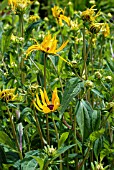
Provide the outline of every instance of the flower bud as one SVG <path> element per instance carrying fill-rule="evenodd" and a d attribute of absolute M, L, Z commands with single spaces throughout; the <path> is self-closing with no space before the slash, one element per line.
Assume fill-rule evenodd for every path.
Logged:
<path fill-rule="evenodd" d="M 107 83 L 110 83 L 112 81 L 112 77 L 110 76 L 106 76 L 105 79 Z"/>
<path fill-rule="evenodd" d="M 88 80 L 85 82 L 85 87 L 92 88 L 94 87 L 94 85 L 92 81 Z"/>
<path fill-rule="evenodd" d="M 100 80 L 102 77 L 101 73 L 98 71 L 96 72 L 95 73 L 95 78 Z"/>

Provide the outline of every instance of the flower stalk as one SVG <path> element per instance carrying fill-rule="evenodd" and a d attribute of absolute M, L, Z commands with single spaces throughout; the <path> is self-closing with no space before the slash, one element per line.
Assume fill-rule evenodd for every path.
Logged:
<path fill-rule="evenodd" d="M 22 151 L 21 151 L 19 143 L 17 137 L 15 128 L 14 123 L 12 119 L 12 117 L 8 107 L 7 106 L 7 111 L 9 116 L 10 122 L 11 123 L 13 136 L 15 140 L 18 151 L 20 159 L 22 160 L 23 158 Z"/>

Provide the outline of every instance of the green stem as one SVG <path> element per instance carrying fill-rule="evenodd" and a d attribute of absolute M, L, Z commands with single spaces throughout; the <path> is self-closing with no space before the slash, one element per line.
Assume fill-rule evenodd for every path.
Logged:
<path fill-rule="evenodd" d="M 85 32 L 85 27 L 84 25 L 83 32 L 83 54 L 84 64 L 82 72 L 82 76 L 84 71 L 85 71 L 85 79 L 87 79 L 87 72 L 86 59 L 86 45 Z"/>
<path fill-rule="evenodd" d="M 45 52 L 44 57 L 44 89 L 46 89 L 46 64 L 47 54 Z M 46 114 L 46 121 L 47 135 L 47 142 L 49 146 L 50 144 L 49 131 L 49 127 L 48 114 Z"/>
<path fill-rule="evenodd" d="M 22 153 L 20 149 L 19 143 L 17 137 L 15 128 L 14 123 L 12 119 L 12 117 L 8 107 L 7 106 L 7 110 L 10 120 L 10 124 L 11 122 L 13 136 L 15 140 L 18 151 L 20 159 L 22 160 L 23 158 Z"/>
<path fill-rule="evenodd" d="M 59 135 L 57 128 L 53 115 L 53 112 L 52 114 L 52 119 L 55 131 L 57 140 L 57 143 L 59 143 L 59 136 L 58 133 Z M 62 160 L 62 156 L 60 154 L 60 170 L 63 170 Z M 59 147 L 59 146 L 58 145 L 58 147 Z"/>
<path fill-rule="evenodd" d="M 41 143 L 42 149 L 44 147 L 45 143 L 42 133 L 40 126 L 40 125 L 36 112 L 34 107 L 34 114 L 36 122 L 36 124 L 39 136 L 40 136 Z"/>
<path fill-rule="evenodd" d="M 22 12 L 19 16 L 19 20 L 20 32 L 20 37 L 23 37 L 24 35 L 24 25 L 23 18 L 23 14 Z M 21 61 L 20 65 L 21 73 L 21 83 L 24 84 L 25 80 L 25 73 L 23 72 L 24 66 L 24 59 L 21 53 L 20 57 L 21 55 Z M 22 48 L 23 50 L 23 46 L 22 44 Z"/>
<path fill-rule="evenodd" d="M 75 147 L 75 153 L 78 153 L 77 142 L 76 129 L 76 115 L 74 115 L 74 143 L 76 144 Z M 75 161 L 75 166 L 76 170 L 78 170 L 78 158 L 76 156 Z"/>
<path fill-rule="evenodd" d="M 86 159 L 87 159 L 90 152 L 91 147 L 89 147 L 83 160 L 79 165 L 78 168 L 78 170 L 80 170 L 84 164 Z"/>
<path fill-rule="evenodd" d="M 64 91 L 61 78 L 56 67 L 55 66 L 52 61 L 50 57 L 49 59 L 50 59 L 55 70 L 60 82 L 62 92 L 64 92 Z"/>

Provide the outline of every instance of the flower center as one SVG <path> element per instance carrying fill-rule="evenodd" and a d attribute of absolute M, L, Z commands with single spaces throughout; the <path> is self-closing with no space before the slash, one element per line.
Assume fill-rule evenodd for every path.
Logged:
<path fill-rule="evenodd" d="M 47 51 L 51 48 L 47 47 Z"/>
<path fill-rule="evenodd" d="M 53 110 L 54 105 L 52 104 L 46 106 L 51 110 Z"/>

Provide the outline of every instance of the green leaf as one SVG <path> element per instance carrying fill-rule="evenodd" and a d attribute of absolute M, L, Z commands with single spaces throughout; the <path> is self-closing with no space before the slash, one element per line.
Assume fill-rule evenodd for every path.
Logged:
<path fill-rule="evenodd" d="M 56 152 L 56 153 L 52 159 L 52 161 L 56 159 L 58 157 L 69 149 L 76 145 L 77 144 L 72 144 L 74 145 L 71 145 L 59 148 Z"/>
<path fill-rule="evenodd" d="M 96 89 L 95 88 L 90 90 L 98 96 L 102 98 L 104 98 L 102 94 Z"/>
<path fill-rule="evenodd" d="M 68 137 L 69 133 L 70 132 L 64 132 L 61 136 L 58 143 L 58 148 L 60 148 L 64 143 Z"/>
<path fill-rule="evenodd" d="M 32 159 L 24 159 L 21 163 L 21 170 L 32 170 L 30 169 L 35 170 L 36 170 L 37 163 L 36 160 Z"/>
<path fill-rule="evenodd" d="M 67 83 L 65 87 L 65 91 L 64 91 L 62 100 L 61 104 L 60 113 L 60 119 L 62 117 L 64 112 L 68 106 L 69 104 L 75 96 L 77 96 L 81 90 L 81 83 L 79 78 L 71 78 Z"/>
<path fill-rule="evenodd" d="M 43 170 L 44 164 L 44 160 L 41 158 L 34 156 L 30 156 L 36 160 L 40 167 L 40 170 Z"/>
<path fill-rule="evenodd" d="M 0 143 L 1 143 L 7 146 L 16 151 L 15 144 L 14 143 L 6 133 L 2 131 L 0 131 Z"/>
<path fill-rule="evenodd" d="M 95 131 L 91 133 L 89 137 L 92 142 L 93 142 L 99 138 L 105 131 L 105 129 L 103 128 L 98 131 Z"/>
<path fill-rule="evenodd" d="M 38 21 L 33 23 L 28 26 L 25 32 L 25 39 L 27 40 L 32 32 L 33 29 L 37 27 L 38 27 L 38 26 L 41 21 L 41 20 Z"/>
<path fill-rule="evenodd" d="M 8 4 L 8 0 L 4 0 L 0 5 L 0 11 L 4 10 L 6 8 Z"/>
<path fill-rule="evenodd" d="M 92 114 L 92 129 L 93 131 L 98 130 L 101 120 L 101 116 L 99 111 L 95 110 L 94 110 Z"/>
<path fill-rule="evenodd" d="M 83 99 L 80 101 L 78 101 L 76 106 L 75 111 L 77 122 L 79 126 L 81 132 L 82 138 L 83 141 L 87 139 L 88 138 L 90 134 L 92 129 L 91 128 L 91 119 L 93 110 L 92 109 L 89 103 L 83 100 Z"/>
<path fill-rule="evenodd" d="M 79 101 L 76 106 L 76 110 L 75 110 L 77 122 L 79 126 L 81 132 L 82 138 L 83 140 L 84 132 L 84 118 L 83 107 L 82 102 Z"/>

